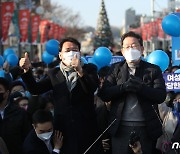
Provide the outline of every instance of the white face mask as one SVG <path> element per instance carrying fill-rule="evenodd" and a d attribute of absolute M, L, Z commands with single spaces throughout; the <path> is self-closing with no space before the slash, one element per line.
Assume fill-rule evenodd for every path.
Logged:
<path fill-rule="evenodd" d="M 127 62 L 135 62 L 139 60 L 141 56 L 141 52 L 140 51 L 136 49 L 131 48 L 125 51 L 124 52 L 124 56 Z"/>
<path fill-rule="evenodd" d="M 50 132 L 39 134 L 36 133 L 38 138 L 44 141 L 47 140 L 49 140 L 51 137 L 53 133 L 53 131 Z"/>
<path fill-rule="evenodd" d="M 70 52 L 64 52 L 62 56 L 62 62 L 67 66 L 71 66 L 72 60 L 73 59 L 75 54 L 76 54 L 78 59 L 80 59 L 80 52 L 72 51 L 68 51 Z"/>

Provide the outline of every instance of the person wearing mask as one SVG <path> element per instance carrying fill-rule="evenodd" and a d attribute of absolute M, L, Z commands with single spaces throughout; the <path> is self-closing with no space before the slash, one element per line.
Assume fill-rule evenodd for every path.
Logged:
<path fill-rule="evenodd" d="M 23 147 L 23 154 L 59 154 L 61 153 L 60 150 L 62 146 L 63 142 L 63 137 L 61 132 L 57 131 L 56 130 L 53 137 L 53 118 L 52 114 L 48 111 L 42 110 L 37 110 L 33 115 L 32 120 L 33 118 L 33 127 L 34 129 L 29 133 L 24 142 Z"/>
<path fill-rule="evenodd" d="M 80 59 L 81 52 L 80 51 L 81 45 L 76 39 L 72 38 L 65 38 L 60 42 L 59 51 L 59 58 L 61 59 L 60 66 L 49 70 L 46 78 L 41 80 L 37 83 L 32 76 L 31 65 L 27 52 L 25 55 L 25 57 L 20 59 L 19 66 L 25 71 L 22 75 L 23 80 L 27 86 L 28 90 L 33 94 L 39 95 L 48 91 L 53 90 L 54 102 L 54 126 L 56 130 L 61 130 L 64 137 L 64 141 L 63 145 L 62 150 L 65 154 L 81 154 L 85 152 L 91 145 L 96 139 L 98 134 L 97 130 L 97 126 L 96 115 L 94 105 L 94 93 L 98 86 L 97 67 L 92 64 L 84 64 Z M 88 154 L 99 154 L 100 147 L 96 144 L 89 149 Z"/>
<path fill-rule="evenodd" d="M 121 39 L 122 53 L 125 58 L 125 61 L 114 64 L 111 67 L 110 73 L 107 76 L 98 94 L 102 100 L 107 102 L 111 100 L 110 121 L 111 123 L 115 118 L 116 120 L 110 130 L 112 141 L 112 154 L 127 154 L 133 151 L 129 146 L 130 133 L 135 132 L 136 133 L 141 145 L 142 153 L 152 154 L 154 149 L 157 138 L 162 134 L 162 127 L 157 115 L 157 105 L 161 103 L 165 100 L 166 96 L 166 91 L 165 82 L 162 75 L 162 72 L 158 66 L 149 63 L 142 60 L 141 59 L 144 50 L 143 45 L 143 41 L 141 36 L 135 33 L 130 31 L 122 35 Z"/>
<path fill-rule="evenodd" d="M 22 154 L 22 147 L 24 140 L 26 136 L 32 128 L 26 112 L 25 110 L 18 107 L 13 103 L 10 103 L 9 98 L 9 89 L 10 91 L 9 85 L 9 81 L 4 78 L 0 78 L 0 135 L 6 144 L 9 152 L 9 154 Z"/>

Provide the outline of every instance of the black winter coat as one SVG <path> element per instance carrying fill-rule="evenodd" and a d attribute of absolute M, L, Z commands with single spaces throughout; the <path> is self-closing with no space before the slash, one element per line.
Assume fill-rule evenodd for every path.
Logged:
<path fill-rule="evenodd" d="M 160 122 L 155 111 L 156 110 L 158 114 L 157 108 L 157 104 L 161 103 L 165 100 L 166 96 L 166 89 L 164 80 L 160 68 L 157 66 L 144 61 L 140 61 L 139 67 L 136 70 L 135 76 L 139 77 L 143 82 L 143 83 L 142 87 L 140 91 L 136 93 L 139 102 L 142 108 L 146 122 L 146 124 L 149 136 L 153 139 L 157 139 L 162 133 L 161 123 Z M 126 97 L 126 93 L 123 88 L 123 83 L 127 81 L 129 77 L 128 65 L 125 61 L 123 62 L 117 63 L 113 65 L 112 64 L 111 70 L 105 81 L 103 86 L 98 95 L 100 96 L 102 100 L 107 101 L 112 101 L 112 105 L 110 113 L 110 122 L 117 118 L 117 120 L 110 130 L 113 136 L 117 131 L 117 129 L 120 123 L 122 110 L 123 110 L 124 101 Z"/>
<path fill-rule="evenodd" d="M 63 74 L 59 68 L 54 68 L 49 71 L 47 78 L 44 79 L 38 82 L 35 81 L 30 71 L 22 75 L 23 80 L 32 94 L 41 94 L 50 90 L 53 90 L 54 100 L 55 104 L 54 117 L 54 123 L 55 129 L 58 129 L 62 131 L 64 139 L 63 146 L 63 150 L 65 154 L 82 154 L 95 140 L 97 136 L 97 128 L 96 115 L 94 105 L 94 93 L 97 88 L 98 84 L 97 69 L 95 65 L 91 64 L 85 64 L 83 67 L 83 77 L 79 77 L 76 85 L 72 91 L 70 92 L 67 87 L 66 80 Z M 90 153 L 94 154 L 97 153 L 93 149 Z M 96 146 L 93 146 L 94 149 L 97 149 Z"/>
<path fill-rule="evenodd" d="M 22 154 L 22 146 L 25 138 L 29 132 L 32 128 L 31 124 L 28 118 L 27 114 L 25 110 L 18 107 L 11 103 L 5 108 L 4 114 L 4 118 L 2 121 L 0 128 L 0 136 L 2 137 L 6 144 L 9 152 L 11 154 Z"/>
<path fill-rule="evenodd" d="M 32 130 L 31 131 L 26 138 L 23 145 L 23 154 L 58 154 L 55 152 L 50 153 L 45 143 L 37 137 L 37 136 L 34 129 Z"/>

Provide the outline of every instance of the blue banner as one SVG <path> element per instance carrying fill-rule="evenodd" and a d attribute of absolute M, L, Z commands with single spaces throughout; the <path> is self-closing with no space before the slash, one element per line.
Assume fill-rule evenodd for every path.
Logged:
<path fill-rule="evenodd" d="M 112 58 L 110 64 L 113 64 L 119 62 L 124 61 L 124 57 L 122 56 L 112 56 Z"/>
<path fill-rule="evenodd" d="M 174 66 L 176 66 L 180 65 L 180 37 L 172 37 L 172 63 L 173 61 L 172 65 Z"/>
<path fill-rule="evenodd" d="M 165 73 L 164 72 L 163 77 L 165 81 L 166 87 L 166 91 L 171 91 L 180 92 L 180 73 Z"/>
<path fill-rule="evenodd" d="M 122 56 L 112 56 L 112 58 L 110 64 L 110 65 L 118 62 L 124 61 L 124 57 Z M 94 57 L 92 56 L 87 56 L 85 57 L 88 62 L 89 62 L 90 59 Z"/>
<path fill-rule="evenodd" d="M 180 37 L 172 37 L 172 64 L 173 66 L 177 66 L 180 65 Z M 174 12 L 173 14 L 177 15 L 180 19 L 180 12 Z"/>

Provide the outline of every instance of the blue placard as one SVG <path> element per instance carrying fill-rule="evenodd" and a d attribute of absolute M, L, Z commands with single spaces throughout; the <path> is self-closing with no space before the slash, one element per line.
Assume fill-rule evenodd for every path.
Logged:
<path fill-rule="evenodd" d="M 173 66 L 179 66 L 180 64 L 180 42 L 179 44 L 180 40 L 180 37 L 172 37 L 172 60 L 173 64 L 172 62 Z"/>
<path fill-rule="evenodd" d="M 119 62 L 124 61 L 124 57 L 122 56 L 112 56 L 112 58 L 110 64 L 113 64 Z"/>
<path fill-rule="evenodd" d="M 180 90 L 180 73 L 165 73 L 164 72 L 163 77 L 165 81 L 166 87 L 166 91 L 172 91 L 179 92 Z"/>
<path fill-rule="evenodd" d="M 119 62 L 124 61 L 124 57 L 122 56 L 112 56 L 112 58 L 110 64 L 111 66 L 111 64 Z M 90 59 L 94 57 L 92 56 L 87 56 L 85 57 L 88 62 L 89 62 Z"/>

